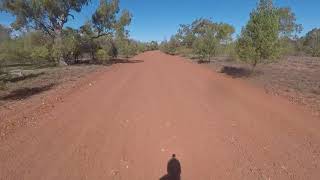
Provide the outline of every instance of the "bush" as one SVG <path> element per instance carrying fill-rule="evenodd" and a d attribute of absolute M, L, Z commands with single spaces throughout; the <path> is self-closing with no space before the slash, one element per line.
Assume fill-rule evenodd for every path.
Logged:
<path fill-rule="evenodd" d="M 132 44 L 130 43 L 126 43 L 126 45 L 124 47 L 123 51 L 123 55 L 127 58 L 129 58 L 135 55 L 136 55 L 137 49 L 136 51 L 136 47 Z"/>
<path fill-rule="evenodd" d="M 49 54 L 50 56 L 49 50 L 45 47 L 41 46 L 43 47 L 37 47 L 33 48 L 33 49 L 30 56 L 33 59 L 31 60 L 39 61 L 48 60 L 49 58 Z"/>
<path fill-rule="evenodd" d="M 109 46 L 104 47 L 107 48 L 108 55 L 113 58 L 117 58 L 118 56 L 118 49 L 115 44 L 114 42 L 110 42 Z"/>
<path fill-rule="evenodd" d="M 99 49 L 96 53 L 97 60 L 101 63 L 103 64 L 107 64 L 110 60 L 111 59 L 110 56 L 109 56 L 107 51 L 103 49 Z"/>
<path fill-rule="evenodd" d="M 8 39 L 0 43 L 0 61 L 5 64 L 20 63 L 35 63 L 39 60 L 43 61 L 44 59 L 49 60 L 51 56 L 48 46 L 49 48 L 51 41 L 48 40 L 48 37 L 38 32 L 29 32 L 27 33 L 22 35 L 14 39 Z"/>
<path fill-rule="evenodd" d="M 210 52 L 210 56 L 208 51 L 212 50 L 207 48 L 210 48 L 206 46 L 206 43 L 205 43 L 203 38 L 198 38 L 194 41 L 193 46 L 193 52 L 197 55 L 200 60 L 205 60 L 203 59 L 209 58 L 206 60 L 210 60 L 211 54 Z"/>
<path fill-rule="evenodd" d="M 8 40 L 1 43 L 0 48 L 0 61 L 4 62 L 2 63 L 15 62 L 23 62 L 30 59 L 29 56 L 30 55 L 28 51 L 29 50 L 25 48 L 23 41 L 18 39 L 19 40 Z"/>
<path fill-rule="evenodd" d="M 320 57 L 320 29 L 315 28 L 309 32 L 308 32 L 304 38 L 304 42 L 303 43 L 305 51 L 309 54 L 315 57 Z"/>
<path fill-rule="evenodd" d="M 160 46 L 160 50 L 167 54 L 174 55 L 175 55 L 178 47 L 179 47 L 179 43 L 176 37 L 174 36 L 173 35 L 170 39 L 170 41 L 163 41 Z"/>
<path fill-rule="evenodd" d="M 177 47 L 176 49 L 176 53 L 183 56 L 187 57 L 191 57 L 193 53 L 193 49 L 191 48 L 190 48 L 184 46 L 180 46 L 182 47 Z"/>
<path fill-rule="evenodd" d="M 63 46 L 62 44 L 64 43 L 60 42 L 57 42 L 53 44 L 52 49 L 52 57 L 54 60 L 57 66 L 59 63 L 63 63 L 58 61 L 62 60 L 60 58 L 61 56 L 62 58 L 64 54 L 63 51 Z"/>
<path fill-rule="evenodd" d="M 108 37 L 101 37 L 97 39 L 96 39 L 94 43 L 96 44 L 98 49 L 96 51 L 97 53 L 99 50 L 99 49 L 103 49 L 107 54 L 109 57 L 110 58 L 116 58 L 118 55 L 118 48 L 116 44 L 112 38 Z"/>
<path fill-rule="evenodd" d="M 117 46 L 119 50 L 119 53 L 123 56 L 127 58 L 128 58 L 133 55 L 134 55 L 136 51 L 133 46 L 133 44 L 130 40 L 125 38 L 122 38 L 117 40 Z"/>

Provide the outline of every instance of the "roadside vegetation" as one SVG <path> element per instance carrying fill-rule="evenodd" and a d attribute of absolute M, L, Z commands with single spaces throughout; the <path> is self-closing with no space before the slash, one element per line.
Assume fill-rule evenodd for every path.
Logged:
<path fill-rule="evenodd" d="M 320 28 L 315 28 L 304 35 L 301 35 L 303 27 L 296 20 L 296 16 L 290 7 L 276 7 L 272 0 L 260 0 L 254 10 L 250 13 L 248 22 L 242 29 L 239 35 L 234 36 L 234 29 L 231 25 L 221 22 L 215 22 L 210 19 L 201 18 L 194 21 L 190 24 L 182 24 L 175 34 L 169 40 L 165 40 L 160 44 L 160 49 L 167 54 L 184 56 L 198 63 L 205 63 L 211 68 L 217 71 L 233 78 L 245 78 L 265 88 L 266 92 L 287 97 L 291 101 L 309 106 L 316 114 L 320 114 Z"/>
<path fill-rule="evenodd" d="M 28 76 L 32 70 L 36 71 L 41 68 L 56 67 L 79 64 L 112 64 L 116 59 L 123 58 L 128 58 L 145 51 L 159 48 L 155 42 L 145 43 L 134 40 L 130 38 L 128 27 L 131 23 L 132 15 L 128 10 L 121 10 L 119 6 L 119 0 L 102 0 L 90 19 L 78 29 L 64 26 L 69 20 L 78 18 L 72 12 L 80 12 L 84 6 L 90 5 L 91 1 L 87 0 L 46 1 L 18 1 L 4 0 L 0 2 L 0 11 L 9 13 L 15 16 L 15 21 L 8 27 L 0 24 L 0 88 L 5 89 L 5 85 L 9 78 L 14 78 Z"/>
<path fill-rule="evenodd" d="M 304 36 L 299 37 L 298 35 L 302 30 L 302 25 L 297 23 L 295 14 L 290 7 L 276 7 L 271 0 L 260 0 L 256 8 L 251 11 L 249 20 L 237 37 L 233 36 L 235 31 L 232 25 L 221 22 L 215 22 L 210 19 L 202 18 L 194 20 L 191 24 L 182 24 L 175 35 L 172 36 L 169 40 L 165 40 L 161 43 L 160 48 L 163 52 L 174 55 L 175 54 L 186 56 L 190 58 L 197 59 L 201 62 L 213 60 L 216 57 L 226 56 L 234 60 L 249 64 L 254 68 L 259 64 L 263 64 L 276 61 L 287 55 L 320 57 L 320 29 L 315 28 Z"/>

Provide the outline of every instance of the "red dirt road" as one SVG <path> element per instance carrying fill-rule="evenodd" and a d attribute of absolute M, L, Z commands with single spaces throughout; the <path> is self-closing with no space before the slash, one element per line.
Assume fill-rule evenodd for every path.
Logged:
<path fill-rule="evenodd" d="M 64 97 L 64 101 L 54 107 L 51 111 L 41 115 L 37 127 L 21 128 L 0 143 L 0 179 L 61 180 L 81 179 L 96 180 L 156 180 L 166 173 L 166 161 L 175 152 L 182 163 L 182 180 L 243 179 L 263 180 L 282 179 L 320 179 L 320 120 L 310 116 L 299 107 L 291 104 L 282 98 L 268 95 L 264 92 L 241 81 L 227 78 L 201 66 L 187 62 L 181 58 L 169 56 L 156 51 L 142 54 L 134 58 L 136 63 L 121 64 L 97 75 L 91 85 L 78 88 L 73 94 Z"/>

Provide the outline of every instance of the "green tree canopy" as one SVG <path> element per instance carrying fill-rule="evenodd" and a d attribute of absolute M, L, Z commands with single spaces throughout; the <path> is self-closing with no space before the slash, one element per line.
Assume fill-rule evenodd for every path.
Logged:
<path fill-rule="evenodd" d="M 1 10 L 12 14 L 16 17 L 15 21 L 10 25 L 17 30 L 28 29 L 32 28 L 33 29 L 40 30 L 46 33 L 51 36 L 54 42 L 53 50 L 53 54 L 57 63 L 65 64 L 62 51 L 63 50 L 62 39 L 62 31 L 65 24 L 69 19 L 70 17 L 75 18 L 71 13 L 73 11 L 80 12 L 83 6 L 87 5 L 91 0 L 65 0 L 61 1 L 45 0 L 2 0 L 0 3 Z"/>
<path fill-rule="evenodd" d="M 61 1 L 41 0 L 2 0 L 0 6 L 1 10 L 12 14 L 16 17 L 15 21 L 12 23 L 12 27 L 20 31 L 23 28 L 31 28 L 44 31 L 52 37 L 56 37 L 57 33 L 61 32 L 64 25 L 72 16 L 71 11 L 80 12 L 83 6 L 88 4 L 90 0 L 65 0 Z"/>
<path fill-rule="evenodd" d="M 130 12 L 126 10 L 123 10 L 119 16 L 120 9 L 119 6 L 119 0 L 100 0 L 100 5 L 92 16 L 92 23 L 93 31 L 95 34 L 94 38 L 97 38 L 102 36 L 111 35 L 113 36 L 116 32 L 119 36 L 126 36 L 127 32 L 126 33 L 125 27 L 129 25 L 131 22 L 132 16 Z"/>
<path fill-rule="evenodd" d="M 277 9 L 277 12 L 279 16 L 279 24 L 280 36 L 283 37 L 290 38 L 293 36 L 295 36 L 302 31 L 303 28 L 301 24 L 297 24 L 296 20 L 296 16 L 294 12 L 292 12 L 291 8 L 287 7 L 282 7 Z"/>
<path fill-rule="evenodd" d="M 191 48 L 196 38 L 194 34 L 194 32 L 192 26 L 188 24 L 181 24 L 177 34 L 176 37 L 181 43 L 181 45 L 185 46 L 189 48 Z"/>
<path fill-rule="evenodd" d="M 246 26 L 242 30 L 241 35 L 238 40 L 237 47 L 237 52 L 241 60 L 245 61 L 249 63 L 254 67 L 259 63 L 265 60 L 273 59 L 279 56 L 279 52 L 278 50 L 280 45 L 279 40 L 280 27 L 279 22 L 279 16 L 277 10 L 274 6 L 271 0 L 260 0 L 258 6 L 250 15 L 250 19 Z"/>
<path fill-rule="evenodd" d="M 251 64 L 255 67 L 258 63 L 265 62 L 269 62 L 269 60 L 274 60 L 280 56 L 283 46 L 286 46 L 286 42 L 290 42 L 290 38 L 295 37 L 294 35 L 301 32 L 302 26 L 296 23 L 296 19 L 295 15 L 289 7 L 282 8 L 275 7 L 272 0 L 260 0 L 256 9 L 253 10 L 250 15 L 250 19 L 246 26 L 242 30 L 241 34 L 237 41 L 236 50 L 238 55 L 240 59 Z"/>
<path fill-rule="evenodd" d="M 232 35 L 235 31 L 234 27 L 228 24 L 224 23 L 216 23 L 208 19 L 198 19 L 192 23 L 193 31 L 196 38 L 193 44 L 193 48 L 195 53 L 200 56 L 201 60 L 206 59 L 210 61 L 211 57 L 217 55 L 219 50 L 220 49 L 222 44 L 226 44 L 230 41 L 232 40 Z"/>

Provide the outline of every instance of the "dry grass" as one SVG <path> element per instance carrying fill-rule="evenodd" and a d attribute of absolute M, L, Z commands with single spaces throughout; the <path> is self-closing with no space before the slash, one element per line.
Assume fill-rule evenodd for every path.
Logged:
<path fill-rule="evenodd" d="M 45 91 L 49 90 L 62 83 L 70 81 L 74 81 L 79 78 L 94 71 L 101 66 L 95 65 L 81 65 L 77 66 L 57 67 L 51 67 L 36 69 L 15 69 L 10 72 L 16 72 L 20 75 L 12 76 L 3 76 L 2 80 L 6 82 L 6 86 L 5 89 L 0 90 L 0 104 L 5 104 L 9 102 L 27 99 L 28 98 L 34 95 L 39 94 Z"/>
<path fill-rule="evenodd" d="M 320 58 L 302 57 L 291 57 L 283 57 L 280 61 L 274 63 L 258 65 L 254 73 L 250 75 L 250 66 L 236 62 L 224 57 L 217 58 L 209 64 L 206 65 L 233 78 L 242 78 L 248 80 L 265 88 L 266 92 L 276 95 L 280 95 L 286 97 L 292 102 L 304 105 L 310 108 L 315 115 L 320 115 Z"/>

